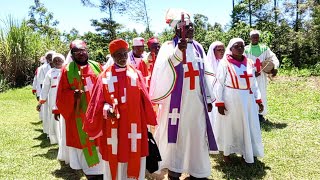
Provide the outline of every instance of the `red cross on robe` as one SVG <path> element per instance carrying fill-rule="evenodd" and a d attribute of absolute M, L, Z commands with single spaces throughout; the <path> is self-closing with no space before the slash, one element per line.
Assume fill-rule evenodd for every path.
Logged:
<path fill-rule="evenodd" d="M 194 90 L 195 88 L 195 77 L 200 75 L 199 70 L 194 70 L 192 62 L 188 62 L 187 64 L 188 68 L 188 70 L 189 71 L 185 72 L 185 78 L 190 78 L 190 90 Z"/>
<path fill-rule="evenodd" d="M 257 58 L 255 64 L 256 70 L 259 74 L 261 70 L 261 62 L 259 58 Z"/>
<path fill-rule="evenodd" d="M 252 74 L 248 74 L 247 71 L 242 72 L 245 74 L 241 75 L 240 74 L 240 78 L 245 78 L 247 86 L 247 90 L 248 88 L 250 90 L 250 94 L 252 94 L 250 82 L 250 77 L 254 77 L 253 76 Z"/>

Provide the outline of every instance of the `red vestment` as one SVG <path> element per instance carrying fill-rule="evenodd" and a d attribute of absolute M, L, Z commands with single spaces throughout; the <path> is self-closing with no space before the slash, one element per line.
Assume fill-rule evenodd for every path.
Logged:
<path fill-rule="evenodd" d="M 140 163 L 140 158 L 148 156 L 148 143 L 147 124 L 152 125 L 156 125 L 156 117 L 150 100 L 147 91 L 143 78 L 139 71 L 138 71 L 130 65 L 125 68 L 119 68 L 114 65 L 112 65 L 100 74 L 94 89 L 91 100 L 89 103 L 86 115 L 88 120 L 84 124 L 84 129 L 90 137 L 99 137 L 99 150 L 102 155 L 102 159 L 109 162 L 113 180 L 116 176 L 118 162 L 124 163 L 128 163 L 128 169 L 127 173 L 128 177 L 139 177 Z M 113 102 L 111 96 L 112 94 L 118 101 L 117 108 L 120 114 L 120 119 L 113 119 L 113 124 L 111 119 L 106 117 L 103 109 L 106 104 L 112 106 Z M 117 130 L 117 149 L 115 154 L 112 150 L 112 145 L 108 143 L 112 135 L 111 130 Z M 136 142 L 132 141 L 133 133 L 132 128 L 134 123 L 136 133 L 140 134 Z"/>

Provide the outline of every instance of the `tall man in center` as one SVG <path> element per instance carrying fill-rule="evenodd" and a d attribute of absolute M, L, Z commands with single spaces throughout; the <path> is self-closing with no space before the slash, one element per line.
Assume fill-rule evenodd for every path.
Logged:
<path fill-rule="evenodd" d="M 194 32 L 193 25 L 188 14 L 181 10 L 169 9 L 166 15 L 166 19 L 170 26 L 175 28 L 175 36 L 173 40 L 166 42 L 161 46 L 154 68 L 149 92 L 153 102 L 159 104 L 158 125 L 155 132 L 155 138 L 159 147 L 162 160 L 160 163 L 160 169 L 167 168 L 169 169 L 168 177 L 172 180 L 180 179 L 181 173 L 186 173 L 190 174 L 190 179 L 204 179 L 211 174 L 209 151 L 215 151 L 217 148 L 212 128 L 207 112 L 212 110 L 213 94 L 213 84 L 215 79 L 212 72 L 206 62 L 206 56 L 202 46 L 193 39 Z M 186 51 L 186 57 L 183 61 L 183 51 Z M 182 30 L 185 32 L 186 39 L 180 38 L 183 37 Z M 183 12 L 185 21 L 181 21 Z"/>

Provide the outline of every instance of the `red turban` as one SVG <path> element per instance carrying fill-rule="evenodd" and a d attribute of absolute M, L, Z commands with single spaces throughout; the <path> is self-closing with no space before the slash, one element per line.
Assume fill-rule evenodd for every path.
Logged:
<path fill-rule="evenodd" d="M 82 40 L 75 40 L 71 42 L 70 45 L 70 50 L 75 49 L 86 49 L 87 47 L 86 43 Z"/>
<path fill-rule="evenodd" d="M 129 47 L 129 45 L 125 40 L 121 39 L 115 39 L 117 40 L 112 40 L 114 41 L 110 42 L 109 46 L 109 50 L 110 54 L 112 54 L 118 50 L 122 48 L 125 48 L 127 51 Z"/>
<path fill-rule="evenodd" d="M 154 43 L 159 43 L 159 41 L 156 37 L 152 37 L 148 40 L 147 44 L 150 49 L 152 47 L 150 46 Z"/>

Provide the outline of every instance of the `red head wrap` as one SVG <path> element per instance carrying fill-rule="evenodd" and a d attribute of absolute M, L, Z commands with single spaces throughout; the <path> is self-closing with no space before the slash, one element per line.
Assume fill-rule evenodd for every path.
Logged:
<path fill-rule="evenodd" d="M 109 50 L 110 54 L 112 54 L 118 50 L 122 48 L 125 48 L 127 51 L 129 47 L 129 45 L 125 40 L 121 39 L 115 39 L 117 40 L 112 40 L 114 41 L 110 42 L 109 46 Z"/>
<path fill-rule="evenodd" d="M 158 38 L 154 37 L 152 37 L 148 40 L 147 44 L 150 49 L 152 47 L 150 46 L 154 43 L 159 43 L 159 42 Z"/>

